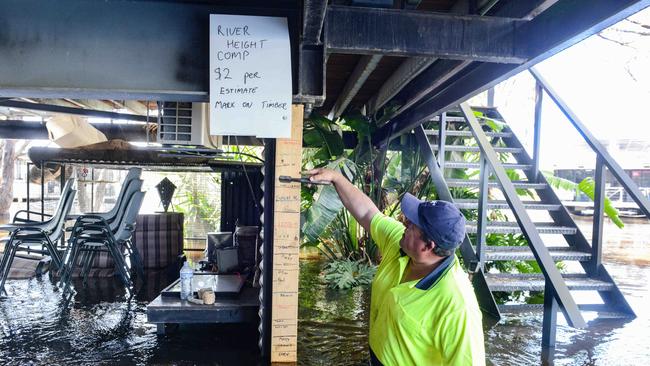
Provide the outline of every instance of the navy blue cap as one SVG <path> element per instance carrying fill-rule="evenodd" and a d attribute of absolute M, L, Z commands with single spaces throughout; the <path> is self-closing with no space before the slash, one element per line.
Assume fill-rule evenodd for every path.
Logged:
<path fill-rule="evenodd" d="M 406 218 L 413 223 L 425 233 L 427 237 L 433 240 L 436 246 L 446 249 L 454 250 L 460 245 L 465 236 L 465 218 L 458 208 L 452 203 L 444 201 L 423 201 L 406 192 L 401 202 L 401 209 Z"/>

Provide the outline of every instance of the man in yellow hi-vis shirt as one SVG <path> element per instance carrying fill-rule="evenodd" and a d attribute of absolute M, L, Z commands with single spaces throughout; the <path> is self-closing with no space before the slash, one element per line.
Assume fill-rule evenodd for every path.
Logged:
<path fill-rule="evenodd" d="M 372 284 L 369 343 L 370 347 L 371 365 L 485 365 L 485 359 L 481 315 L 472 286 L 454 254 L 465 235 L 465 218 L 455 205 L 442 201 L 425 202 L 407 193 L 401 201 L 401 210 L 406 219 L 404 224 L 382 214 L 370 199 L 338 172 L 325 169 L 317 169 L 309 172 L 311 180 L 331 182 L 335 187 L 343 204 L 365 230 L 369 230 L 382 255 L 382 259 Z"/>

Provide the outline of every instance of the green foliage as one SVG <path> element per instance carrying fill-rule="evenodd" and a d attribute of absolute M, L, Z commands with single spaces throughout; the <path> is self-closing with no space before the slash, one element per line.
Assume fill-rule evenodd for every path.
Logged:
<path fill-rule="evenodd" d="M 303 169 L 307 170 L 318 167 L 325 167 L 339 171 L 371 197 L 376 188 L 373 179 L 367 180 L 372 176 L 372 163 L 377 154 L 369 139 L 376 126 L 362 115 L 353 115 L 334 121 L 321 117 L 312 118 L 306 121 L 303 134 L 307 147 L 303 159 Z M 330 186 L 310 187 L 306 184 L 302 189 L 302 209 L 301 213 L 303 246 L 317 246 L 330 260 L 348 258 L 370 260 L 369 253 L 374 253 L 374 244 L 358 223 L 345 212 L 334 187 Z M 345 150 L 342 135 L 343 129 L 356 132 L 358 144 L 353 150 Z"/>
<path fill-rule="evenodd" d="M 478 111 L 474 111 L 474 115 L 481 121 L 485 123 L 490 129 L 496 132 L 500 132 L 506 127 L 505 123 L 488 117 L 482 112 Z"/>
<path fill-rule="evenodd" d="M 612 221 L 612 222 L 618 226 L 616 227 L 623 228 L 624 224 L 620 218 L 618 210 L 614 207 L 609 199 L 605 195 L 604 200 L 604 212 Z M 595 196 L 595 181 L 590 177 L 585 177 L 578 185 L 579 190 L 581 191 L 591 199 L 594 200 Z"/>
<path fill-rule="evenodd" d="M 371 135 L 376 128 L 376 123 L 361 114 L 352 114 L 335 121 L 322 117 L 313 118 L 306 122 L 304 133 L 307 146 L 303 155 L 302 169 L 307 170 L 317 167 L 325 167 L 338 170 L 362 191 L 371 198 L 380 210 L 391 216 L 398 214 L 398 204 L 405 192 L 411 192 L 421 197 L 432 197 L 433 189 L 423 164 L 418 154 L 409 146 L 400 152 L 387 152 L 382 156 L 371 143 Z M 302 189 L 302 202 L 301 209 L 303 246 L 317 246 L 323 254 L 331 260 L 347 259 L 373 261 L 376 257 L 376 246 L 366 231 L 344 210 L 333 186 L 310 187 L 306 184 Z M 334 151 L 331 146 L 343 146 L 342 131 L 352 131 L 357 133 L 357 144 L 352 150 Z M 373 165 L 380 160 L 385 167 Z M 383 172 L 384 176 L 379 176 L 377 172 Z"/>
<path fill-rule="evenodd" d="M 577 192 L 579 191 L 583 193 L 593 201 L 595 196 L 595 181 L 590 177 L 586 177 L 579 183 L 575 183 L 566 179 L 560 178 L 555 176 L 549 172 L 543 171 L 543 173 L 547 181 L 552 187 L 569 191 Z M 624 224 L 621 219 L 618 211 L 613 205 L 611 201 L 608 197 L 605 197 L 603 205 L 604 209 L 604 213 L 608 216 L 617 227 L 623 228 Z"/>
<path fill-rule="evenodd" d="M 338 213 L 342 210 L 343 206 L 334 187 L 330 185 L 320 186 L 316 188 L 303 185 L 301 193 L 303 209 L 301 213 L 303 240 L 305 245 L 313 246 L 318 244 L 319 239 L 327 228 L 335 219 Z M 356 170 L 356 166 L 349 159 L 341 158 L 331 162 L 326 166 L 327 168 L 341 171 L 348 179 L 353 180 Z"/>
<path fill-rule="evenodd" d="M 551 173 L 546 171 L 542 171 L 545 178 L 550 185 L 555 188 L 560 189 L 567 191 L 572 191 L 576 193 L 578 192 L 578 186 L 575 182 L 556 176 Z"/>
<path fill-rule="evenodd" d="M 175 196 L 181 199 L 179 202 L 173 205 L 174 211 L 183 213 L 186 220 L 190 221 L 207 223 L 212 230 L 216 229 L 220 222 L 220 205 L 216 200 L 211 198 L 206 187 L 200 187 L 195 180 L 193 180 L 191 174 L 185 174 L 181 176 L 181 183 L 178 188 Z M 216 185 L 220 184 L 219 179 L 215 176 L 211 176 L 212 183 Z"/>
<path fill-rule="evenodd" d="M 358 286 L 366 286 L 370 285 L 376 271 L 376 266 L 372 265 L 365 261 L 356 261 L 348 259 L 330 261 L 324 269 L 324 278 L 330 287 L 340 289 L 349 289 Z"/>
<path fill-rule="evenodd" d="M 323 117 L 315 117 L 309 119 L 304 122 L 303 131 L 303 140 L 307 146 L 317 149 L 312 158 L 323 162 L 340 157 L 344 152 L 344 144 L 342 139 L 340 126 L 335 122 Z"/>
<path fill-rule="evenodd" d="M 511 181 L 521 181 L 522 179 L 521 175 L 515 170 L 513 169 L 506 169 L 506 174 Z M 521 196 L 527 196 L 533 199 L 535 199 L 535 194 L 534 190 L 530 189 L 525 189 L 517 188 L 516 190 L 518 195 Z"/>
<path fill-rule="evenodd" d="M 237 136 L 233 136 L 231 142 L 231 136 L 224 140 L 224 144 L 222 147 L 224 157 L 234 160 L 245 162 L 249 162 L 258 163 L 262 161 L 262 155 L 263 149 L 262 147 L 239 145 Z M 229 143 L 235 143 L 233 145 Z"/>

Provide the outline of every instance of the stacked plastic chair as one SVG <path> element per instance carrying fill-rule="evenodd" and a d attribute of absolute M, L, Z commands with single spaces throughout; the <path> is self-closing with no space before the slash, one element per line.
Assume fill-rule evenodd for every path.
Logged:
<path fill-rule="evenodd" d="M 132 287 L 131 273 L 132 265 L 138 270 L 138 274 L 143 278 L 143 268 L 142 261 L 137 249 L 132 242 L 132 238 L 137 218 L 145 193 L 140 191 L 143 182 L 139 179 L 140 169 L 130 169 L 117 200 L 112 210 L 106 213 L 92 214 L 85 214 L 78 217 L 71 231 L 68 249 L 65 259 L 64 269 L 61 276 L 60 284 L 66 294 L 71 288 L 70 284 L 71 278 L 76 266 L 81 267 L 81 274 L 85 283 L 92 264 L 97 254 L 103 252 L 108 254 L 114 263 L 117 275 L 128 289 Z"/>
<path fill-rule="evenodd" d="M 64 231 L 64 225 L 73 203 L 76 192 L 73 188 L 74 183 L 74 179 L 68 179 L 61 192 L 61 196 L 54 214 L 48 220 L 40 222 L 23 219 L 17 216 L 28 211 L 24 210 L 17 212 L 12 224 L 0 225 L 0 230 L 9 231 L 9 236 L 6 240 L 4 254 L 0 263 L 0 295 L 5 292 L 4 285 L 9 273 L 14 259 L 18 251 L 26 251 L 50 256 L 53 263 L 57 270 L 60 271 L 62 267 L 62 260 L 55 244 L 62 236 Z"/>

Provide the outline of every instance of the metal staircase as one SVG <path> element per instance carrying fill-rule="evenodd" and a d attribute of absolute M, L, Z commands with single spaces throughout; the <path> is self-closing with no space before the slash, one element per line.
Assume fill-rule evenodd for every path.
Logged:
<path fill-rule="evenodd" d="M 542 346 L 553 347 L 555 343 L 556 312 L 562 310 L 569 324 L 576 327 L 585 327 L 583 311 L 594 311 L 600 317 L 636 317 L 633 311 L 601 262 L 602 214 L 603 190 L 603 166 L 616 164 L 602 158 L 601 151 L 596 151 L 599 156 L 596 181 L 597 198 L 595 203 L 594 230 L 591 242 L 587 240 L 538 169 L 537 159 L 529 156 L 518 139 L 508 127 L 496 132 L 477 119 L 474 112 L 481 112 L 484 116 L 506 123 L 495 108 L 472 109 L 466 105 L 461 105 L 459 110 L 438 116 L 433 123 L 435 128 L 426 130 L 421 126 L 415 130 L 417 140 L 441 199 L 452 200 L 460 209 L 477 211 L 478 220 L 467 222 L 467 232 L 473 240 L 466 240 L 461 247 L 461 253 L 466 266 L 480 274 L 489 290 L 477 288 L 479 302 L 485 304 L 494 301 L 490 294 L 501 291 L 544 291 L 544 304 L 498 305 L 498 313 L 544 311 Z M 498 261 L 537 261 L 543 273 L 484 273 L 486 263 Z M 528 242 L 527 246 L 489 246 L 485 239 L 488 233 L 507 234 L 522 234 Z M 476 199 L 454 198 L 450 187 L 474 188 L 478 195 Z M 597 293 L 600 300 L 592 303 L 576 303 L 576 291 L 591 291 Z M 472 169 L 480 171 L 469 179 L 452 178 L 452 169 Z M 562 274 L 555 265 L 561 260 L 570 271 Z M 498 215 L 498 220 L 490 219 L 494 210 L 499 210 L 506 215 Z M 507 170 L 519 172 L 519 178 L 513 181 Z M 523 189 L 534 193 L 522 196 L 516 192 Z M 539 155 L 539 139 L 534 149 Z M 462 159 L 469 155 L 470 161 Z"/>

